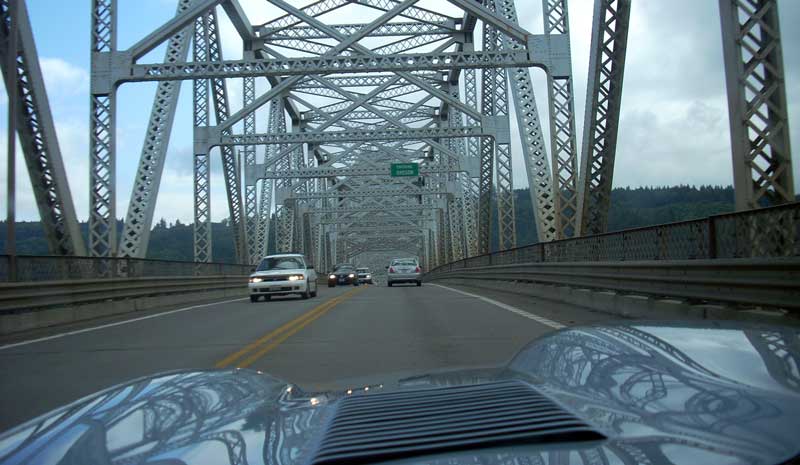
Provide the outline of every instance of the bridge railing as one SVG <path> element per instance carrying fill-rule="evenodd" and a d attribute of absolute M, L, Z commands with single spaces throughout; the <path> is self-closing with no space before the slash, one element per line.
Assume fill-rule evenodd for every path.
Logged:
<path fill-rule="evenodd" d="M 252 266 L 248 265 L 221 263 L 200 263 L 179 261 L 127 258 L 79 257 L 61 256 L 36 256 L 22 255 L 12 258 L 7 255 L 0 255 L 0 282 L 11 282 L 11 276 L 15 276 L 14 282 L 56 281 L 164 277 L 244 276 L 251 272 Z"/>
<path fill-rule="evenodd" d="M 468 258 L 438 267 L 426 274 L 425 281 L 452 280 L 476 286 L 504 286 L 508 283 L 529 283 L 535 285 L 525 291 L 557 300 L 592 307 L 599 305 L 592 300 L 606 297 L 602 293 L 610 291 L 615 296 L 644 296 L 656 299 L 676 299 L 687 305 L 702 304 L 722 304 L 732 308 L 772 308 L 800 315 L 800 202 L 787 205 L 687 221 L 539 244 Z M 621 305 L 614 298 L 602 309 L 617 313 Z M 589 296 L 580 290 L 600 291 Z"/>
<path fill-rule="evenodd" d="M 446 264 L 431 270 L 431 274 L 444 271 L 499 265 L 533 263 L 598 262 L 628 261 L 679 260 L 796 257 L 800 256 L 800 201 L 795 203 L 743 212 L 711 216 L 706 218 L 631 229 L 597 235 L 540 243 L 468 258 Z"/>

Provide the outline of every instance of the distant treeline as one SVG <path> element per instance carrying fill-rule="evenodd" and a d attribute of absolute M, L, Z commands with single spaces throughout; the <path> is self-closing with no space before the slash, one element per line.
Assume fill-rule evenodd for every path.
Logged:
<path fill-rule="evenodd" d="M 613 190 L 609 218 L 609 231 L 625 229 L 705 217 L 716 214 L 731 212 L 734 208 L 734 195 L 732 187 L 710 186 L 685 186 L 667 187 L 619 188 Z M 193 226 L 179 221 L 171 222 L 161 219 L 152 229 L 147 258 L 189 261 L 193 259 Z M 537 242 L 535 223 L 532 213 L 530 197 L 527 189 L 515 190 L 515 207 L 517 227 L 517 241 L 520 246 Z M 48 251 L 39 222 L 19 222 L 17 226 L 17 254 L 46 255 Z M 234 262 L 232 236 L 227 221 L 212 224 L 213 261 L 224 262 Z M 0 222 L 0 253 L 4 253 L 6 229 L 4 222 Z M 85 223 L 81 227 L 85 237 L 88 231 Z M 274 233 L 270 245 L 270 251 L 274 250 Z M 118 231 L 122 231 L 122 221 L 118 221 Z"/>

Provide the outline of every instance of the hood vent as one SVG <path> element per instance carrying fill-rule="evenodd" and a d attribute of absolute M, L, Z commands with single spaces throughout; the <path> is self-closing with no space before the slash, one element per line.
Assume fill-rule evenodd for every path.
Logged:
<path fill-rule="evenodd" d="M 606 438 L 584 422 L 526 384 L 515 380 L 493 383 L 381 394 L 361 395 L 344 398 L 338 402 L 338 407 L 312 461 L 314 465 L 327 464 L 361 463 L 492 446 L 604 440 Z"/>

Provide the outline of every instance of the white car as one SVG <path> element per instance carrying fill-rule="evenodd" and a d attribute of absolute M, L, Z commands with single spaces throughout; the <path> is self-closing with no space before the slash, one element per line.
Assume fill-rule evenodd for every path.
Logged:
<path fill-rule="evenodd" d="M 280 296 L 297 294 L 306 299 L 317 296 L 317 276 L 312 264 L 308 263 L 305 257 L 301 254 L 280 254 L 264 257 L 257 267 L 255 272 L 249 277 L 250 302 L 256 302 L 262 295 L 265 300 L 270 300 L 272 296 Z"/>

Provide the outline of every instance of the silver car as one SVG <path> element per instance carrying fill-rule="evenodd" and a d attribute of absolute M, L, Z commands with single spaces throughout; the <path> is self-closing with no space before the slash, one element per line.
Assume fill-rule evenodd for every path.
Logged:
<path fill-rule="evenodd" d="M 387 268 L 387 284 L 390 288 L 393 284 L 400 283 L 414 283 L 418 286 L 422 286 L 422 271 L 418 261 L 416 258 L 398 258 L 392 260 Z"/>

